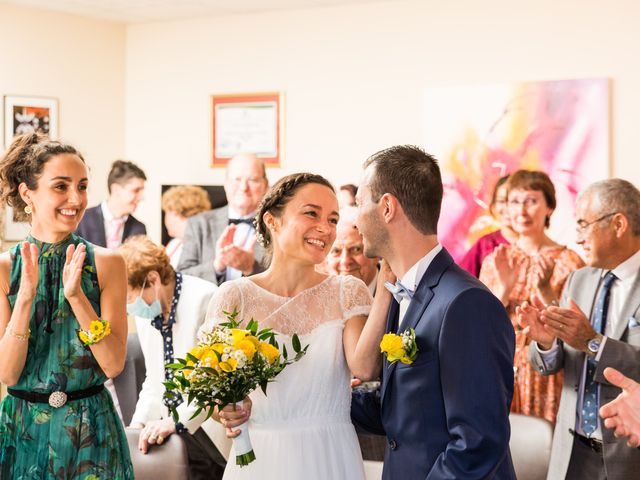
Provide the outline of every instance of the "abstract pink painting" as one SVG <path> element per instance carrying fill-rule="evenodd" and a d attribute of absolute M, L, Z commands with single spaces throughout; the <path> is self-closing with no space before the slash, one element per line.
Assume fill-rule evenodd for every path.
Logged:
<path fill-rule="evenodd" d="M 545 171 L 555 184 L 558 205 L 552 217 L 549 235 L 558 242 L 573 246 L 575 234 L 574 204 L 578 192 L 592 182 L 610 177 L 609 80 L 597 78 L 572 80 L 529 82 L 471 87 L 429 88 L 424 94 L 423 113 L 424 118 L 423 147 L 439 160 L 442 171 L 445 193 L 438 230 L 440 240 L 458 261 L 470 245 L 480 236 L 495 228 L 492 224 L 487 209 L 495 183 L 502 176 L 521 168 Z"/>

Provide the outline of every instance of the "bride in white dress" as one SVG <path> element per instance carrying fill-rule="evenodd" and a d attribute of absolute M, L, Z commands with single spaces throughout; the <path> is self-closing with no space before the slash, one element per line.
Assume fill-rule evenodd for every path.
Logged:
<path fill-rule="evenodd" d="M 257 479 L 276 480 L 364 480 L 363 462 L 356 434 L 350 419 L 351 375 L 366 380 L 378 375 L 381 362 L 379 344 L 384 331 L 386 310 L 391 297 L 384 288 L 379 288 L 369 320 L 365 323 L 373 304 L 370 294 L 363 281 L 351 276 L 327 276 L 316 272 L 314 266 L 322 262 L 333 244 L 338 218 L 338 204 L 332 187 L 323 177 L 310 174 L 295 174 L 281 179 L 266 195 L 258 212 L 257 232 L 272 255 L 271 266 L 263 273 L 225 283 L 218 289 L 209 306 L 205 329 L 225 320 L 222 312 L 237 310 L 245 321 L 254 318 L 264 327 L 271 327 L 291 353 L 290 336 L 297 332 L 303 345 L 309 345 L 306 357 L 286 368 L 268 387 L 266 397 L 259 388 L 250 395 L 251 402 L 245 402 L 246 411 L 227 408 L 215 416 L 226 426 L 229 436 L 233 436 L 233 428 L 246 419 L 250 407 L 249 431 L 256 458 L 249 466 L 235 466 L 235 454 L 232 448 L 223 480 Z"/>

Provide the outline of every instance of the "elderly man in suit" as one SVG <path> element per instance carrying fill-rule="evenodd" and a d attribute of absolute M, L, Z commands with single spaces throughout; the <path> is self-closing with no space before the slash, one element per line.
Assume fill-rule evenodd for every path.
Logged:
<path fill-rule="evenodd" d="M 76 231 L 77 234 L 94 244 L 112 249 L 118 248 L 126 238 L 140 234 L 146 234 L 146 226 L 132 215 L 140 202 L 144 199 L 144 192 L 146 177 L 144 171 L 132 162 L 120 160 L 116 160 L 112 165 L 107 181 L 109 194 L 107 200 L 94 207 L 87 209 Z"/>
<path fill-rule="evenodd" d="M 336 228 L 336 238 L 326 260 L 328 272 L 337 275 L 352 275 L 362 280 L 369 288 L 373 296 L 375 290 L 378 268 L 378 258 L 369 258 L 365 256 L 362 237 L 356 226 L 357 212 L 357 207 L 348 206 L 340 209 L 340 218 Z"/>
<path fill-rule="evenodd" d="M 588 266 L 573 273 L 566 282 L 560 306 L 545 306 L 535 298 L 533 307 L 525 303 L 518 310 L 519 321 L 533 340 L 529 351 L 532 364 L 543 374 L 552 374 L 564 368 L 564 383 L 554 436 L 548 479 L 598 479 L 619 480 L 637 477 L 640 467 L 640 451 L 628 448 L 625 441 L 614 436 L 614 432 L 599 421 L 598 407 L 614 399 L 620 392 L 619 388 L 609 383 L 603 374 L 604 369 L 612 366 L 635 380 L 640 380 L 640 193 L 630 182 L 619 179 L 610 179 L 590 185 L 578 198 L 576 208 L 578 244 L 583 246 Z"/>
<path fill-rule="evenodd" d="M 380 396 L 367 392 L 353 392 L 352 419 L 357 426 L 388 437 L 382 479 L 515 479 L 509 448 L 510 427 L 508 418 L 513 389 L 514 330 L 502 304 L 485 286 L 457 265 L 447 251 L 439 244 L 436 233 L 443 192 L 440 172 L 435 159 L 415 146 L 397 146 L 378 152 L 366 161 L 364 175 L 357 194 L 359 213 L 357 224 L 364 241 L 365 255 L 383 257 L 401 282 L 389 286 L 396 300 L 390 301 L 386 331 L 401 334 L 413 328 L 418 351 L 417 358 L 410 364 L 383 362 Z"/>
<path fill-rule="evenodd" d="M 255 229 L 253 222 L 258 206 L 268 187 L 264 162 L 252 154 L 240 154 L 231 159 L 227 167 L 224 189 L 228 202 L 227 206 L 198 214 L 188 219 L 184 234 L 182 255 L 177 270 L 217 284 L 247 275 L 263 271 L 262 261 L 264 257 L 264 251 L 260 245 L 256 245 Z"/>

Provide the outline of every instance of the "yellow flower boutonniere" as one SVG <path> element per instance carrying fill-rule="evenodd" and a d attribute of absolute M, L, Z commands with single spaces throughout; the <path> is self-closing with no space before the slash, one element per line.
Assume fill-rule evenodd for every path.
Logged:
<path fill-rule="evenodd" d="M 388 362 L 392 364 L 399 361 L 405 364 L 411 364 L 416 359 L 418 351 L 417 345 L 415 339 L 415 331 L 411 328 L 400 334 L 388 333 L 384 335 L 380 344 L 381 351 L 385 356 Z"/>

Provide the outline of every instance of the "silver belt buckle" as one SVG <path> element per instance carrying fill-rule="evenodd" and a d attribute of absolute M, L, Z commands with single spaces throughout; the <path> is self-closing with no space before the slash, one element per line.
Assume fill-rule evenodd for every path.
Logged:
<path fill-rule="evenodd" d="M 67 401 L 67 396 L 65 392 L 59 391 L 55 391 L 50 394 L 48 401 L 49 405 L 54 408 L 59 408 L 65 405 Z"/>

